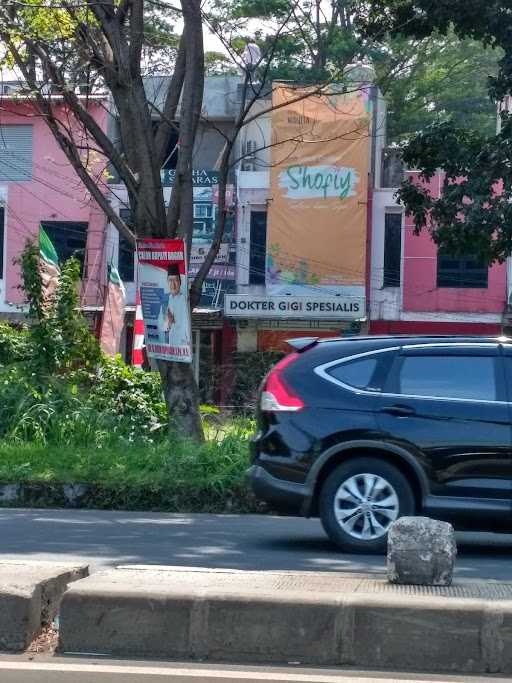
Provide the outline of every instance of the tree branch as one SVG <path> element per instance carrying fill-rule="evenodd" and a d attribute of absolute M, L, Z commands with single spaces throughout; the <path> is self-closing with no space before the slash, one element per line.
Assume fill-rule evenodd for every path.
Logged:
<path fill-rule="evenodd" d="M 161 120 L 157 128 L 155 135 L 155 147 L 161 166 L 165 160 L 173 129 L 170 122 L 174 121 L 182 91 L 184 82 L 186 63 L 186 32 L 184 31 L 181 38 L 175 66 L 161 115 Z"/>

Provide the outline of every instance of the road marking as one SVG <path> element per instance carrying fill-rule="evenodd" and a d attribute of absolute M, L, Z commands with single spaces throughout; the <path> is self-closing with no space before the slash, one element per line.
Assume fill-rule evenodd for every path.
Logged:
<path fill-rule="evenodd" d="M 146 676 L 161 676 L 196 679 L 203 681 L 221 679 L 226 679 L 248 681 L 271 681 L 277 683 L 339 683 L 345 681 L 349 683 L 378 683 L 389 682 L 393 679 L 355 676 L 351 676 L 348 671 L 344 676 L 340 671 L 339 675 L 273 672 L 269 671 L 245 671 L 233 669 L 208 669 L 204 668 L 189 669 L 165 666 L 118 666 L 111 664 L 94 664 L 31 662 L 8 661 L 0 662 L 0 671 L 37 672 L 80 674 L 118 674 L 122 676 L 133 675 Z M 427 679 L 411 678 L 394 679 L 401 683 L 426 683 Z M 442 679 L 437 679 L 438 683 L 442 683 Z"/>
<path fill-rule="evenodd" d="M 13 671 L 19 673 L 26 673 L 37 672 L 41 673 L 82 674 L 94 674 L 95 678 L 104 675 L 166 677 L 171 681 L 175 678 L 201 681 L 231 680 L 276 683 L 358 683 L 424 683 L 434 680 L 438 683 L 443 683 L 460 679 L 449 677 L 445 679 L 439 677 L 431 678 L 405 678 L 402 673 L 399 678 L 368 677 L 357 675 L 352 675 L 348 672 L 341 672 L 337 675 L 293 673 L 228 669 L 190 668 L 121 665 L 65 663 L 27 662 L 13 661 L 0 661 L 0 679 L 2 671 Z M 472 678 L 465 678 L 469 682 Z"/>

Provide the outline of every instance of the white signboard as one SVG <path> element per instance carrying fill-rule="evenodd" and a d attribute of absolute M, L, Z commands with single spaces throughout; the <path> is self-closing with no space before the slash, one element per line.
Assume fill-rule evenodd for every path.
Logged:
<path fill-rule="evenodd" d="M 192 244 L 190 258 L 190 266 L 201 265 L 209 252 L 211 246 L 211 242 L 204 244 Z M 226 243 L 221 243 L 218 253 L 215 259 L 215 264 L 227 264 L 229 260 L 229 245 Z"/>
<path fill-rule="evenodd" d="M 356 319 L 366 316 L 364 297 L 337 296 L 331 297 L 304 297 L 290 296 L 274 297 L 225 294 L 225 313 L 226 317 L 257 318 L 265 319 L 272 318 L 324 319 L 340 320 Z"/>

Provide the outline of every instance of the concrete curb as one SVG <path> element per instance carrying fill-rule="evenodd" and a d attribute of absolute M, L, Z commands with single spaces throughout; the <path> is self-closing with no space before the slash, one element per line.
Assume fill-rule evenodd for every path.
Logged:
<path fill-rule="evenodd" d="M 196 492 L 198 497 L 191 496 L 190 491 L 178 488 L 174 491 L 164 487 L 157 489 L 151 486 L 144 487 L 129 484 L 111 487 L 105 485 L 85 483 L 28 482 L 0 483 L 0 508 L 49 508 L 148 511 L 165 511 L 177 513 L 211 512 L 216 514 L 225 513 L 264 513 L 269 511 L 266 505 L 260 502 L 242 486 L 223 497 L 217 496 L 208 491 Z"/>
<path fill-rule="evenodd" d="M 0 651 L 21 651 L 27 648 L 42 627 L 50 624 L 57 614 L 62 596 L 70 582 L 86 577 L 89 569 L 86 565 L 67 565 L 42 562 L 13 562 L 0 562 Z"/>
<path fill-rule="evenodd" d="M 512 673 L 512 584 L 484 584 L 462 583 L 450 588 L 416 589 L 412 587 L 394 587 L 381 580 L 328 574 L 291 572 L 189 571 L 178 569 L 126 567 L 97 574 L 72 585 L 63 598 L 60 619 L 60 650 L 64 652 L 232 662 L 265 662 L 331 666 L 348 665 L 362 668 L 461 673 Z"/>

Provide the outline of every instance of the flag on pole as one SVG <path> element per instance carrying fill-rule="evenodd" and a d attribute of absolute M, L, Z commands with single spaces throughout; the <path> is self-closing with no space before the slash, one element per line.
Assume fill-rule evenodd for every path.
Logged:
<path fill-rule="evenodd" d="M 119 353 L 121 336 L 124 324 L 126 296 L 126 292 L 118 271 L 112 264 L 108 269 L 108 280 L 104 304 L 100 335 L 100 345 L 103 352 L 112 357 Z"/>
<path fill-rule="evenodd" d="M 59 266 L 57 253 L 51 240 L 45 231 L 40 225 L 39 238 L 39 269 L 42 285 L 42 298 L 43 308 L 47 309 L 53 302 L 58 287 L 61 272 Z"/>

